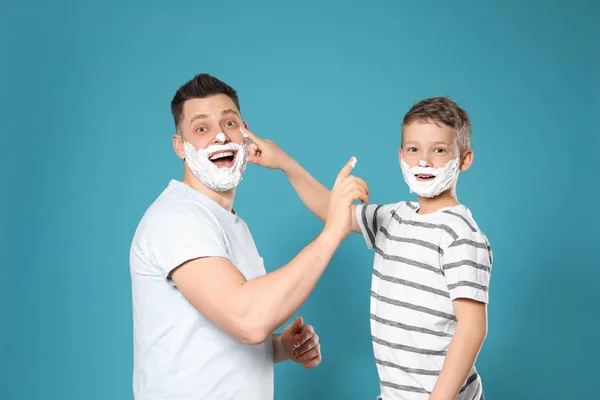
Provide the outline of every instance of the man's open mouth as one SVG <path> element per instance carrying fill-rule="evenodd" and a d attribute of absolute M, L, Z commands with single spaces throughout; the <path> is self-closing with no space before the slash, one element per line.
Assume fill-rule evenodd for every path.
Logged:
<path fill-rule="evenodd" d="M 435 177 L 434 175 L 422 174 L 416 174 L 415 177 L 416 177 L 418 181 L 429 181 L 434 179 Z"/>
<path fill-rule="evenodd" d="M 233 150 L 226 150 L 224 151 L 219 151 L 214 153 L 209 156 L 209 160 L 215 164 L 219 168 L 230 168 L 234 163 L 237 151 Z"/>

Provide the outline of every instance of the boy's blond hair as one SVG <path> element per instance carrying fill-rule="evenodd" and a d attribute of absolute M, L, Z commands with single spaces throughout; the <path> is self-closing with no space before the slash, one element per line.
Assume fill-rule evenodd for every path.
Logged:
<path fill-rule="evenodd" d="M 460 154 L 470 149 L 471 126 L 467 112 L 458 106 L 454 101 L 447 97 L 440 96 L 422 100 L 413 105 L 404 117 L 402 124 L 402 132 L 411 122 L 435 123 L 436 125 L 443 124 L 454 130 Z"/>

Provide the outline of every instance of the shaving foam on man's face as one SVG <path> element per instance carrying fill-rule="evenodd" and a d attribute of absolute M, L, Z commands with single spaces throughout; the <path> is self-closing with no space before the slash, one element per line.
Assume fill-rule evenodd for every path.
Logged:
<path fill-rule="evenodd" d="M 247 134 L 242 131 L 244 139 L 240 145 L 232 142 L 226 143 L 227 137 L 223 132 L 219 132 L 216 136 L 216 140 L 220 143 L 211 145 L 204 149 L 195 149 L 193 145 L 188 142 L 184 142 L 185 159 L 188 166 L 196 178 L 211 190 L 219 192 L 223 192 L 228 191 L 236 187 L 241 181 L 247 165 L 248 139 Z"/>

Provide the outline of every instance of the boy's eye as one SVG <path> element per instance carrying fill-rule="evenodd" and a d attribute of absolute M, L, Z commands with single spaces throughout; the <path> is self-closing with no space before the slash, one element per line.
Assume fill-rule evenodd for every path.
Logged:
<path fill-rule="evenodd" d="M 415 152 L 418 150 L 414 147 L 410 147 L 406 150 L 409 152 Z"/>
<path fill-rule="evenodd" d="M 442 148 L 439 148 L 435 149 L 435 152 L 438 153 L 442 153 L 446 152 L 446 150 Z"/>
<path fill-rule="evenodd" d="M 206 132 L 208 130 L 204 127 L 198 127 L 196 130 L 197 132 L 202 133 Z"/>
<path fill-rule="evenodd" d="M 230 127 L 235 126 L 236 124 L 236 122 L 234 121 L 228 121 L 225 125 L 225 126 Z"/>

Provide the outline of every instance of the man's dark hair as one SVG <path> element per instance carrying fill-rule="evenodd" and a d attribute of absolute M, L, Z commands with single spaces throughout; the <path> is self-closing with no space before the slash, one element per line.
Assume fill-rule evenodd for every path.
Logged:
<path fill-rule="evenodd" d="M 175 94 L 171 102 L 171 110 L 176 128 L 179 132 L 179 125 L 183 113 L 183 109 L 185 101 L 196 98 L 205 98 L 214 95 L 223 94 L 229 96 L 235 104 L 237 108 L 241 111 L 237 93 L 234 89 L 220 80 L 206 73 L 202 73 L 197 75 L 192 79 L 181 86 Z"/>

